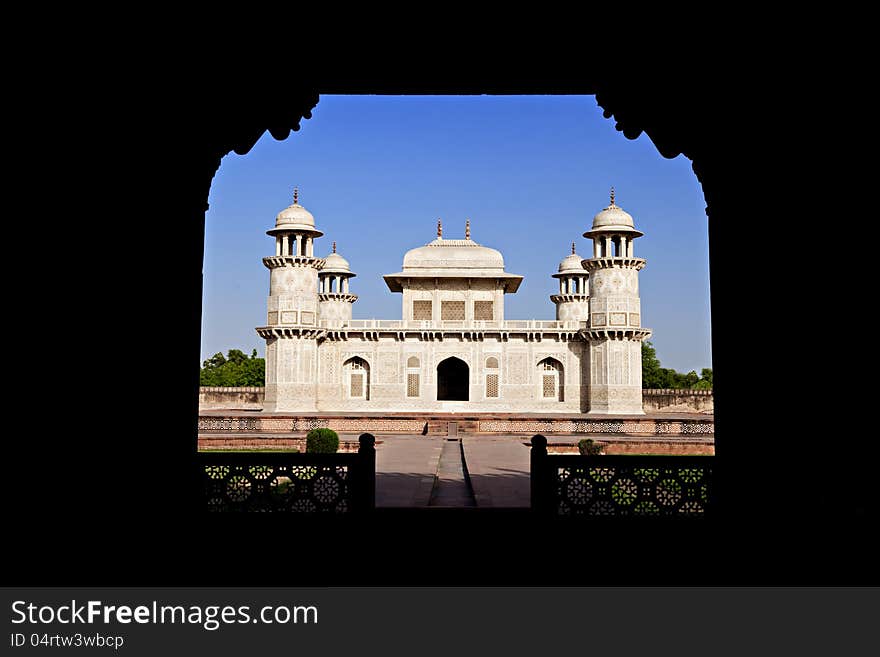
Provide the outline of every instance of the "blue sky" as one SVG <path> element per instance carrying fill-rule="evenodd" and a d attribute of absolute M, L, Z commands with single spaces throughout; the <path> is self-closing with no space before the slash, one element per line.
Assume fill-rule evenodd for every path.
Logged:
<path fill-rule="evenodd" d="M 663 159 L 645 134 L 632 142 L 615 130 L 613 120 L 604 118 L 593 96 L 322 96 L 310 119 L 285 141 L 276 141 L 267 131 L 247 155 L 227 154 L 211 186 L 206 225 L 201 359 L 234 347 L 264 355 L 265 345 L 253 328 L 265 323 L 269 275 L 260 258 L 274 254 L 274 241 L 264 233 L 274 225 L 275 215 L 292 202 L 293 187 L 300 188 L 300 203 L 311 212 L 324 236 L 316 241 L 316 256 L 330 253 L 332 240 L 357 274 L 350 287 L 360 298 L 354 305 L 354 318 L 400 319 L 402 295 L 391 293 L 380 276 L 400 270 L 404 252 L 435 239 L 437 218 L 442 218 L 445 238 L 463 238 L 466 217 L 471 220 L 472 240 L 502 251 L 507 271 L 525 276 L 518 293 L 505 296 L 506 319 L 555 319 L 555 310 L 548 296 L 558 290 L 558 282 L 550 277 L 575 241 L 578 254 L 591 257 L 593 244 L 580 235 L 591 227 L 592 217 L 609 203 L 609 187 L 615 186 L 617 204 L 630 213 L 645 236 L 635 241 L 635 255 L 648 259 L 640 279 L 643 324 L 655 331 L 652 340 L 663 366 L 685 372 L 711 366 L 710 345 L 707 220 L 702 192 L 687 158 Z"/>

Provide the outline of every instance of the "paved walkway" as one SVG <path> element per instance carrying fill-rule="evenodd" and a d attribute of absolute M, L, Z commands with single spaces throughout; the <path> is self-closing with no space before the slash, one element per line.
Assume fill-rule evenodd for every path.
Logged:
<path fill-rule="evenodd" d="M 510 436 L 462 438 L 465 460 L 473 492 L 472 497 L 465 481 L 461 461 L 461 448 L 458 441 L 447 441 L 446 437 L 382 435 L 376 452 L 376 506 L 385 507 L 470 506 L 475 503 L 477 507 L 528 507 L 530 502 L 529 457 L 528 438 Z"/>
<path fill-rule="evenodd" d="M 376 438 L 382 441 L 376 448 L 376 505 L 382 507 L 426 507 L 429 503 L 445 437 L 436 437 L 400 435 L 383 435 Z"/>
<path fill-rule="evenodd" d="M 432 507 L 475 507 L 475 500 L 464 474 L 461 441 L 447 439 L 443 444 L 434 488 L 428 504 Z"/>
<path fill-rule="evenodd" d="M 521 437 L 482 437 L 465 437 L 462 442 L 471 484 L 473 489 L 477 507 L 530 507 L 530 450 L 525 444 L 530 439 Z"/>

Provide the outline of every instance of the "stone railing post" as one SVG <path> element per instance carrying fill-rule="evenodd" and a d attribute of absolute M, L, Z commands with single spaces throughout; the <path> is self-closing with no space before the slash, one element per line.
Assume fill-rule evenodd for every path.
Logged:
<path fill-rule="evenodd" d="M 530 465 L 531 509 L 533 513 L 545 514 L 549 512 L 549 503 L 552 498 L 549 486 L 552 482 L 548 480 L 547 471 L 548 462 L 547 439 L 542 435 L 534 435 L 531 440 Z"/>
<path fill-rule="evenodd" d="M 376 462 L 375 449 L 375 437 L 368 433 L 364 433 L 359 436 L 358 463 L 357 470 L 358 474 L 355 485 L 354 496 L 359 512 L 367 513 L 375 509 L 375 466 Z"/>

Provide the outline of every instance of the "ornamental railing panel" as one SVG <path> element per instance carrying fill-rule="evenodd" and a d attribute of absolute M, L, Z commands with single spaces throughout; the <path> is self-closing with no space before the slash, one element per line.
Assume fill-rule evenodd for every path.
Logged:
<path fill-rule="evenodd" d="M 545 436 L 532 437 L 531 460 L 531 508 L 538 514 L 563 516 L 658 516 L 703 517 L 713 512 L 713 473 L 714 457 L 704 456 L 551 455 L 547 453 Z"/>
<path fill-rule="evenodd" d="M 574 321 L 540 320 L 441 320 L 437 322 L 426 320 L 379 320 L 375 319 L 359 320 L 321 320 L 317 325 L 328 328 L 345 328 L 351 330 L 380 329 L 389 330 L 408 330 L 449 329 L 480 330 L 498 329 L 503 330 L 568 330 L 575 331 L 586 327 L 586 322 Z"/>
<path fill-rule="evenodd" d="M 375 438 L 369 434 L 363 434 L 359 438 L 360 446 L 357 453 L 314 454 L 310 453 L 202 452 L 198 455 L 205 509 L 214 512 L 273 512 L 319 514 L 354 514 L 370 512 L 375 506 Z"/>

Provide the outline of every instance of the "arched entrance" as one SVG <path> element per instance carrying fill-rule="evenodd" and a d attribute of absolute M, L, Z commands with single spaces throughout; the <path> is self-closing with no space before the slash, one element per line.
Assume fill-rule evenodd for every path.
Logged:
<path fill-rule="evenodd" d="M 366 401 L 370 399 L 370 371 L 369 364 L 363 359 L 356 356 L 345 361 L 343 365 L 344 377 L 343 381 L 346 396 L 350 399 L 358 399 Z"/>
<path fill-rule="evenodd" d="M 450 357 L 438 364 L 437 371 L 437 400 L 442 401 L 469 401 L 469 369 L 468 364 L 456 357 Z"/>
<path fill-rule="evenodd" d="M 564 372 L 562 364 L 557 360 L 553 358 L 545 358 L 538 363 L 538 383 L 539 387 L 538 398 L 541 401 L 564 401 Z"/>

